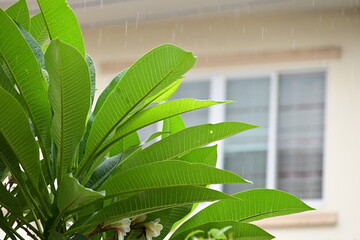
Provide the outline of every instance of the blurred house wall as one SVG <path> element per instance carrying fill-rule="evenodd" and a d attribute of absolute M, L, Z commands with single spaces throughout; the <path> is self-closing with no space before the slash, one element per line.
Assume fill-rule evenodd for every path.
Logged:
<path fill-rule="evenodd" d="M 272 220 L 261 223 L 280 240 L 351 240 L 360 239 L 360 192 L 359 188 L 360 176 L 360 13 L 353 9 L 303 12 L 295 12 L 271 14 L 258 14 L 230 15 L 222 14 L 204 17 L 183 18 L 125 24 L 84 29 L 87 51 L 94 59 L 97 66 L 99 83 L 98 87 L 100 92 L 116 73 L 155 46 L 165 43 L 173 43 L 193 52 L 200 58 L 201 66 L 192 70 L 187 76 L 199 74 L 215 74 L 231 72 L 261 71 L 275 69 L 285 69 L 321 67 L 327 69 L 327 102 L 324 171 L 324 199 L 315 206 L 319 211 L 278 220 Z M 216 64 L 216 58 L 223 60 Z"/>

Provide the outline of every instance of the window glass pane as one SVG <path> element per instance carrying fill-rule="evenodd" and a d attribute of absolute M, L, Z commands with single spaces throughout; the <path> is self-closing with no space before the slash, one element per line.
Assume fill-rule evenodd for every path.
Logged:
<path fill-rule="evenodd" d="M 254 182 L 254 185 L 238 184 L 224 185 L 224 191 L 230 194 L 253 188 L 260 188 L 266 186 L 266 163 L 267 151 L 269 107 L 269 78 L 256 78 L 252 79 L 230 79 L 227 83 L 227 98 L 237 102 L 226 104 L 226 121 L 240 121 L 262 126 L 262 127 L 241 133 L 225 140 L 225 147 L 224 168 L 239 174 L 243 177 Z"/>
<path fill-rule="evenodd" d="M 311 73 L 309 74 L 285 74 L 280 76 L 279 89 L 278 135 L 278 149 L 277 154 L 278 161 L 277 184 L 279 189 L 289 192 L 305 199 L 317 198 L 321 198 L 322 188 L 323 135 L 324 129 L 325 73 Z"/>
<path fill-rule="evenodd" d="M 183 82 L 178 90 L 171 99 L 174 100 L 174 99 L 191 98 L 202 100 L 209 100 L 210 86 L 209 81 L 197 81 L 195 82 Z M 187 127 L 204 124 L 208 123 L 208 108 L 203 109 L 195 110 L 181 115 Z"/>
<path fill-rule="evenodd" d="M 139 137 L 141 141 L 142 142 L 146 140 L 154 133 L 159 131 L 158 126 L 158 125 L 159 124 L 155 123 L 138 130 Z"/>

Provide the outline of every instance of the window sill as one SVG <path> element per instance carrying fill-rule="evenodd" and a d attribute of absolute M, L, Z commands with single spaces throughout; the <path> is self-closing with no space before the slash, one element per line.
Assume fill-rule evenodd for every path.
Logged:
<path fill-rule="evenodd" d="M 333 212 L 310 212 L 306 213 L 302 213 L 293 215 L 290 215 L 256 221 L 255 224 L 263 228 L 277 228 L 300 227 L 304 227 L 333 226 L 337 224 L 337 213 Z"/>

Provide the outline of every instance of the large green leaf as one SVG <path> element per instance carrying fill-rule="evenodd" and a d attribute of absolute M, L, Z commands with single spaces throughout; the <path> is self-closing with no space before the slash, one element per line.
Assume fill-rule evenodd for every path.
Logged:
<path fill-rule="evenodd" d="M 130 169 L 119 173 L 107 181 L 102 185 L 101 189 L 106 190 L 107 196 L 112 195 L 120 195 L 129 192 L 168 187 L 173 186 L 205 185 L 210 184 L 242 183 L 250 183 L 234 173 L 224 170 L 219 169 L 202 164 L 195 164 L 172 160 L 167 161 L 155 162 L 154 163 Z"/>
<path fill-rule="evenodd" d="M 217 141 L 249 129 L 257 128 L 257 126 L 239 122 L 222 122 L 224 123 L 212 124 L 206 124 L 192 127 L 185 129 L 155 143 L 147 148 L 124 161 L 122 165 L 123 169 L 130 168 L 153 162 L 172 159 L 189 152 L 192 150 L 208 144 L 212 142 Z"/>
<path fill-rule="evenodd" d="M 62 180 L 58 190 L 58 198 L 57 205 L 60 212 L 61 213 L 65 211 L 70 210 L 75 207 L 81 204 L 94 200 L 99 199 L 104 197 L 103 193 L 93 191 L 93 190 L 86 188 L 79 183 L 77 179 L 69 175 L 65 175 Z"/>
<path fill-rule="evenodd" d="M 113 220 L 145 214 L 165 209 L 192 204 L 197 202 L 216 201 L 214 200 L 225 199 L 232 200 L 236 198 L 217 191 L 205 188 L 192 186 L 185 187 L 176 187 L 150 190 L 141 192 L 124 200 L 119 201 L 102 208 L 89 222 L 78 228 L 72 229 L 72 231 L 67 233 L 76 232 L 80 229 L 85 229 L 89 226 L 94 226 L 100 223 L 109 222 Z"/>
<path fill-rule="evenodd" d="M 37 188 L 39 179 L 40 170 L 38 146 L 31 131 L 28 118 L 21 106 L 14 97 L 1 88 L 0 89 L 0 102 L 5 104 L 0 104 L 0 111 L 1 115 L 0 120 L 0 133 L 3 139 L 7 144 L 21 165 L 29 179 L 32 183 L 33 187 Z M 3 161 L 10 161 L 16 165 L 15 160 L 13 159 L 3 159 Z M 2 151 L 7 151 L 3 147 L 0 151 L 2 155 L 6 157 L 6 154 Z"/>
<path fill-rule="evenodd" d="M 210 222 L 203 225 L 197 226 L 193 229 L 191 229 L 180 234 L 170 238 L 172 240 L 184 240 L 189 234 L 195 230 L 203 232 L 204 233 L 199 233 L 194 235 L 197 237 L 207 237 L 208 232 L 213 229 L 222 229 L 226 227 L 232 227 L 224 233 L 230 239 L 243 240 L 269 240 L 275 238 L 273 236 L 262 229 L 254 225 L 247 223 L 241 223 L 234 221 L 225 221 L 223 222 Z"/>
<path fill-rule="evenodd" d="M 136 114 L 117 130 L 115 136 L 104 143 L 103 149 L 106 149 L 110 146 L 115 142 L 130 133 L 146 126 L 164 119 L 166 119 L 179 114 L 219 104 L 227 103 L 228 102 L 205 101 L 201 101 L 193 99 L 180 99 L 160 104 L 140 112 Z"/>
<path fill-rule="evenodd" d="M 6 10 L 6 13 L 16 22 L 21 25 L 24 29 L 28 31 L 30 28 L 30 16 L 28 7 L 26 3 L 26 0 L 19 0 L 18 2 L 14 4 Z"/>
<path fill-rule="evenodd" d="M 76 49 L 65 43 L 59 40 L 54 40 L 51 43 L 45 55 L 46 65 L 49 75 L 49 97 L 54 113 L 51 129 L 51 133 L 58 149 L 58 171 L 59 177 L 58 181 L 61 181 L 61 176 L 68 171 L 69 167 L 71 167 L 72 161 L 84 132 L 87 118 L 90 106 L 90 98 L 91 86 L 89 69 L 85 60 Z"/>
<path fill-rule="evenodd" d="M 80 26 L 74 13 L 68 4 L 66 0 L 37 0 L 47 26 L 50 37 L 53 40 L 58 39 L 72 46 L 79 51 L 85 59 L 85 49 L 84 42 Z"/>
<path fill-rule="evenodd" d="M 50 136 L 49 132 L 51 119 L 51 115 L 50 104 L 47 95 L 47 84 L 42 74 L 40 65 L 27 42 L 14 22 L 0 9 L 0 54 L 4 60 L 6 65 L 9 70 L 11 77 L 15 82 L 19 91 L 22 96 L 36 132 L 38 135 L 40 144 L 44 147 L 45 155 L 47 155 L 46 149 L 50 149 Z"/>
<path fill-rule="evenodd" d="M 119 125 L 129 118 L 135 109 L 141 109 L 140 107 L 144 105 L 144 101 L 152 102 L 150 98 L 156 99 L 158 93 L 167 86 L 175 81 L 193 66 L 196 60 L 192 54 L 172 45 L 163 45 L 154 49 L 141 58 L 128 69 L 113 91 L 109 94 L 94 120 L 87 143 L 85 156 L 77 175 L 81 175 L 91 165 L 98 165 L 99 163 L 93 164 L 97 157 L 94 155 L 107 138 L 114 132 Z"/>
<path fill-rule="evenodd" d="M 191 163 L 201 163 L 214 167 L 216 166 L 217 158 L 217 145 L 213 146 L 207 147 L 201 147 L 203 148 L 196 149 L 180 157 L 180 160 Z"/>
<path fill-rule="evenodd" d="M 39 13 L 32 17 L 31 18 L 31 22 L 30 33 L 35 40 L 42 46 L 46 41 L 49 37 L 49 36 L 45 21 L 42 13 Z"/>
<path fill-rule="evenodd" d="M 198 213 L 191 218 L 182 225 L 180 227 L 176 232 L 174 236 L 191 229 L 195 229 L 199 226 L 210 222 L 233 221 L 246 223 L 266 218 L 308 211 L 313 209 L 291 194 L 277 190 L 263 189 L 255 189 L 232 195 L 242 199 L 242 201 L 219 201 L 209 206 Z"/>
<path fill-rule="evenodd" d="M 32 37 L 30 33 L 28 33 L 25 29 L 20 26 L 18 26 L 24 37 L 28 43 L 37 59 L 43 69 L 45 68 L 45 63 L 44 54 L 41 47 L 36 40 Z"/>
<path fill-rule="evenodd" d="M 3 207 L 16 216 L 18 216 L 22 214 L 21 211 L 22 208 L 20 204 L 16 198 L 8 191 L 6 189 L 2 183 L 0 185 L 0 206 Z"/>

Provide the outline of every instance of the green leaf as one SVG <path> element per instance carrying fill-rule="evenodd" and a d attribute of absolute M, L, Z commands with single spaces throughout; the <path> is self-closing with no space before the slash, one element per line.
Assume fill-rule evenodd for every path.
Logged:
<path fill-rule="evenodd" d="M 275 237 L 255 225 L 247 223 L 241 223 L 233 221 L 216 222 L 212 221 L 205 224 L 201 225 L 177 235 L 176 234 L 177 232 L 174 233 L 175 236 L 170 238 L 170 240 L 182 240 L 187 238 L 192 235 L 198 237 L 207 237 L 207 233 L 213 229 L 224 229 L 226 230 L 225 235 L 230 237 L 227 239 L 246 240 L 269 240 Z M 218 230 L 218 233 L 221 233 L 221 230 Z M 229 229 L 225 229 L 228 227 L 232 227 Z"/>
<path fill-rule="evenodd" d="M 19 1 L 7 9 L 6 12 L 13 20 L 19 24 L 27 31 L 29 30 L 30 26 L 30 16 L 28 7 L 26 3 L 26 0 L 19 0 Z"/>
<path fill-rule="evenodd" d="M 175 115 L 177 116 L 173 116 L 164 120 L 163 123 L 162 131 L 164 132 L 168 132 L 170 133 L 164 136 L 163 137 L 163 138 L 167 137 L 180 131 L 185 129 L 186 127 L 184 122 L 181 116 L 179 115 Z"/>
<path fill-rule="evenodd" d="M 42 49 L 44 53 L 46 53 L 48 46 L 49 48 L 50 43 L 46 43 L 42 45 Z"/>
<path fill-rule="evenodd" d="M 8 191 L 6 189 L 2 183 L 0 183 L 0 206 L 5 208 L 10 212 L 16 216 L 18 216 L 22 215 L 21 210 L 22 208 L 20 204 L 16 198 Z"/>
<path fill-rule="evenodd" d="M 21 165 L 30 181 L 32 182 L 34 188 L 37 189 L 40 171 L 39 154 L 38 146 L 31 131 L 28 118 L 21 106 L 16 100 L 16 99 L 4 90 L 0 88 L 0 102 L 5 104 L 0 104 L 0 110 L 1 114 L 0 121 L 0 133 L 3 139 L 7 144 Z M 14 159 L 4 159 L 7 155 L 3 147 L 0 152 L 4 161 L 10 161 L 14 164 Z"/>
<path fill-rule="evenodd" d="M 59 176 L 58 181 L 61 181 L 61 176 L 67 172 L 71 166 L 73 159 L 83 135 L 90 106 L 90 95 L 91 87 L 89 70 L 85 59 L 80 55 L 78 51 L 69 45 L 64 43 L 59 40 L 54 40 L 51 43 L 45 55 L 46 65 L 49 75 L 49 97 L 54 113 L 51 129 L 51 133 L 58 149 L 58 172 Z"/>
<path fill-rule="evenodd" d="M 30 33 L 32 36 L 38 43 L 41 47 L 44 44 L 49 37 L 49 36 L 45 21 L 42 13 L 39 13 L 32 17 L 31 18 L 31 22 Z"/>
<path fill-rule="evenodd" d="M 167 132 L 156 132 L 152 134 L 149 137 L 141 143 L 142 146 L 147 144 L 154 140 L 155 139 L 164 135 L 165 134 L 167 134 Z"/>
<path fill-rule="evenodd" d="M 220 229 L 216 229 L 214 228 L 208 232 L 212 235 L 210 236 L 212 236 L 216 239 L 227 239 L 227 238 L 224 233 L 233 227 L 231 226 L 227 226 Z"/>
<path fill-rule="evenodd" d="M 7 176 L 8 172 L 8 169 L 5 163 L 1 158 L 0 156 L 0 182 L 3 182 Z"/>
<path fill-rule="evenodd" d="M 18 26 L 20 30 L 27 42 L 31 48 L 36 58 L 40 64 L 41 68 L 45 69 L 45 63 L 44 54 L 41 47 L 35 39 L 24 29 L 20 26 Z"/>
<path fill-rule="evenodd" d="M 119 82 L 124 74 L 125 74 L 126 70 L 123 70 L 123 71 L 116 75 L 116 76 L 100 95 L 97 101 L 94 109 L 92 113 L 89 118 L 86 129 L 83 139 L 81 143 L 79 153 L 80 151 L 79 159 L 81 160 L 82 159 L 85 152 L 86 144 L 94 119 L 98 112 L 101 108 L 104 102 L 112 91 L 113 91 L 118 82 Z M 110 156 L 116 155 L 123 151 L 120 151 L 113 154 Z"/>
<path fill-rule="evenodd" d="M 73 11 L 68 4 L 66 0 L 37 0 L 47 26 L 48 30 L 51 40 L 58 39 L 72 46 L 80 52 L 85 60 L 85 49 L 84 42 L 80 26 L 76 17 Z"/>
<path fill-rule="evenodd" d="M 232 200 L 236 198 L 217 191 L 205 188 L 192 186 L 186 187 L 176 187 L 150 190 L 141 192 L 127 199 L 116 202 L 103 208 L 85 225 L 76 229 L 72 229 L 72 232 L 77 232 L 77 230 L 91 226 L 97 225 L 97 224 L 123 218 L 136 216 L 174 207 L 187 205 L 198 202 L 213 201 L 221 199 L 227 199 Z"/>
<path fill-rule="evenodd" d="M 12 176 L 16 179 L 18 179 L 17 181 L 22 183 L 22 184 L 26 185 L 24 180 L 23 179 L 23 174 L 19 166 L 19 160 L 18 160 L 16 155 L 11 148 L 11 147 L 4 136 L 3 135 L 1 131 L 0 133 L 0 160 L 3 165 L 4 163 L 6 167 L 5 171 L 9 170 Z"/>
<path fill-rule="evenodd" d="M 102 107 L 104 103 L 112 92 L 116 89 L 115 88 L 117 85 L 121 80 L 125 73 L 126 73 L 127 69 L 125 69 L 116 75 L 115 77 L 111 82 L 103 91 L 99 97 L 96 103 L 96 105 L 91 117 L 89 118 L 93 121 L 95 117 Z"/>
<path fill-rule="evenodd" d="M 113 156 L 123 152 L 131 147 L 137 146 L 140 145 L 140 139 L 137 132 L 134 132 L 122 138 L 113 145 L 110 150 L 110 156 Z"/>
<path fill-rule="evenodd" d="M 98 167 L 94 172 L 90 179 L 85 186 L 88 188 L 95 189 L 102 185 L 103 182 L 108 178 L 118 165 L 120 163 L 122 156 L 122 154 L 118 154 L 118 155 L 108 158 L 105 159 Z"/>
<path fill-rule="evenodd" d="M 208 147 L 204 147 L 197 149 L 196 149 L 180 157 L 180 160 L 191 163 L 201 163 L 214 167 L 216 166 L 217 158 L 217 145 L 215 145 L 213 146 Z"/>
<path fill-rule="evenodd" d="M 177 230 L 177 234 L 196 228 L 201 225 L 211 222 L 234 221 L 246 223 L 266 218 L 285 215 L 307 211 L 313 209 L 291 194 L 277 190 L 263 189 L 255 189 L 246 191 L 232 195 L 242 199 L 242 201 L 219 201 L 202 210 L 187 221 Z"/>
<path fill-rule="evenodd" d="M 46 149 L 50 149 L 50 133 L 49 133 L 51 118 L 51 112 L 47 94 L 47 84 L 42 74 L 40 65 L 27 42 L 14 22 L 0 9 L 0 37 L 0 52 L 11 75 L 11 77 L 15 82 L 24 100 L 25 105 L 35 129 L 35 131 L 38 135 L 40 145 L 45 147 L 43 149 L 45 155 L 49 154 Z"/>
<path fill-rule="evenodd" d="M 113 91 L 108 96 L 95 118 L 89 136 L 86 147 L 85 160 L 81 162 L 81 165 L 77 175 L 81 175 L 88 167 L 92 165 L 96 167 L 99 163 L 94 163 L 98 156 L 94 156 L 98 149 L 111 134 L 113 134 L 117 127 L 126 121 L 135 110 L 145 106 L 144 101 L 150 102 L 158 97 L 158 93 L 167 86 L 175 81 L 193 66 L 196 60 L 192 54 L 172 45 L 163 45 L 154 49 L 141 58 L 128 69 Z"/>
<path fill-rule="evenodd" d="M 119 195 L 130 192 L 174 186 L 204 185 L 211 184 L 242 183 L 250 183 L 234 173 L 228 171 L 215 168 L 202 164 L 195 164 L 172 160 L 167 161 L 155 162 L 154 163 L 130 169 L 119 173 L 104 183 L 101 189 L 106 190 L 107 196 L 112 195 Z"/>
<path fill-rule="evenodd" d="M 1 62 L 0 64 L 0 87 L 7 91 L 9 93 L 18 100 L 19 103 L 23 104 L 23 100 L 18 93 L 15 88 L 15 84 L 13 82 L 9 77 L 4 71 L 1 66 Z M 0 63 L 1 61 L 3 59 L 0 59 Z M 5 65 L 4 67 L 6 67 Z"/>
<path fill-rule="evenodd" d="M 181 113 L 192 111 L 198 109 L 215 105 L 220 104 L 226 103 L 227 102 L 205 101 L 201 101 L 193 99 L 179 99 L 181 100 L 176 100 L 157 105 L 143 111 L 137 113 L 118 129 L 114 137 L 108 140 L 103 144 L 103 148 L 106 149 L 114 142 L 120 139 L 130 133 L 151 124 L 170 117 L 175 116 Z"/>
<path fill-rule="evenodd" d="M 140 140 L 139 139 L 139 143 L 133 146 L 131 146 L 119 152 L 122 154 L 122 158 L 121 161 L 125 161 L 127 158 L 131 157 L 131 156 L 139 151 L 142 151 L 142 148 L 140 144 Z M 112 175 L 116 175 L 118 173 L 122 170 L 120 166 L 118 166 L 113 172 L 110 176 L 111 179 Z M 137 133 L 135 132 L 132 134 L 131 134 L 124 138 L 125 140 L 132 135 L 135 133 L 137 137 L 138 137 Z M 122 142 L 122 140 L 118 141 L 121 142 Z M 116 146 L 115 144 L 114 147 Z M 126 142 L 125 144 L 127 144 Z"/>
<path fill-rule="evenodd" d="M 104 194 L 100 192 L 96 192 L 90 189 L 86 188 L 79 183 L 77 179 L 69 175 L 65 175 L 62 180 L 59 187 L 58 192 L 58 200 L 57 205 L 60 213 L 70 210 L 78 205 L 86 203 L 90 201 L 96 200 L 104 197 Z"/>
<path fill-rule="evenodd" d="M 158 96 L 158 97 L 151 102 L 155 103 L 165 101 L 172 97 L 178 89 L 179 88 L 181 84 L 184 79 L 184 77 L 181 78 L 177 80 L 173 83 L 168 86 L 168 87 L 164 89 L 163 93 Z"/>
<path fill-rule="evenodd" d="M 180 157 L 180 160 L 191 163 L 200 163 L 205 164 L 209 166 L 215 167 L 216 166 L 217 156 L 217 145 L 209 147 L 204 147 L 197 149 L 193 150 L 190 152 Z M 182 218 L 175 219 L 177 220 L 173 222 L 173 228 L 184 221 L 196 208 L 198 206 L 198 202 L 197 204 L 194 204 L 190 210 L 184 209 L 178 209 L 177 211 L 181 212 L 182 210 L 183 214 Z M 181 116 L 179 119 L 181 120 Z"/>
<path fill-rule="evenodd" d="M 48 240 L 65 240 L 65 238 L 59 233 L 52 229 L 48 231 L 50 232 L 49 233 Z"/>
<path fill-rule="evenodd" d="M 206 145 L 212 142 L 217 141 L 241 132 L 247 130 L 255 128 L 256 126 L 239 122 L 222 122 L 224 123 L 212 124 L 207 124 L 191 127 L 183 130 L 151 145 L 142 151 L 135 154 L 122 163 L 123 169 L 130 168 L 158 161 L 173 159 L 179 156 L 187 153 L 202 146 Z"/>
<path fill-rule="evenodd" d="M 93 104 L 94 96 L 95 96 L 96 86 L 96 72 L 95 65 L 92 59 L 89 55 L 86 55 L 86 62 L 87 62 L 90 73 L 91 85 L 91 105 Z"/>
<path fill-rule="evenodd" d="M 196 230 L 190 233 L 186 236 L 185 240 L 189 240 L 190 238 L 191 237 L 196 235 L 197 234 L 205 232 L 201 230 Z"/>
<path fill-rule="evenodd" d="M 88 238 L 83 235 L 79 234 L 74 234 L 76 235 L 72 238 L 70 239 L 73 240 L 89 240 L 89 238 Z"/>

